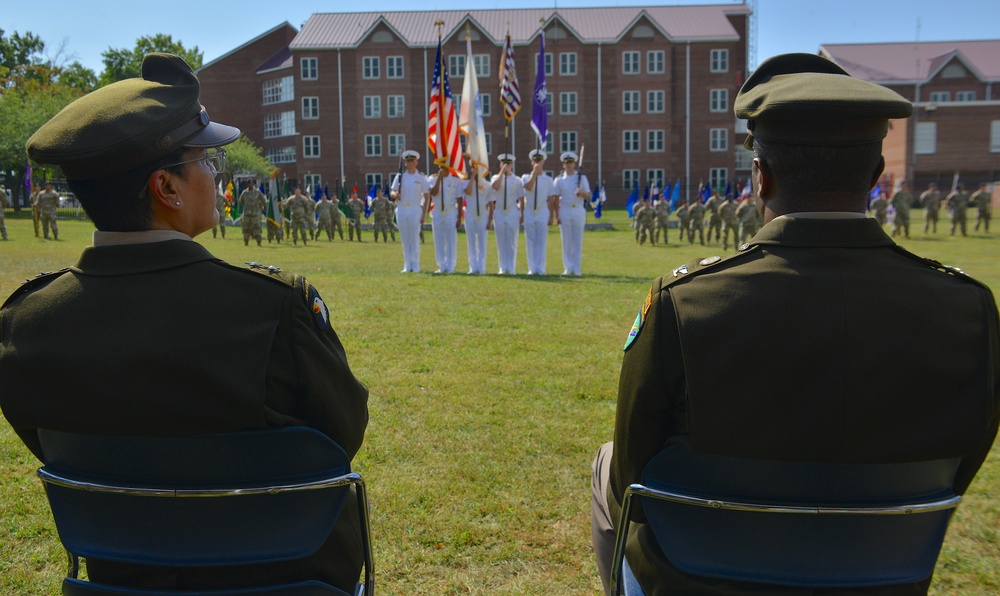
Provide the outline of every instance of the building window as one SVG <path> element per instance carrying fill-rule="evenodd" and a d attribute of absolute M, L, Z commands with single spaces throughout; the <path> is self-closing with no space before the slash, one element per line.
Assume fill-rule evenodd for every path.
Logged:
<path fill-rule="evenodd" d="M 405 134 L 388 134 L 388 154 L 391 156 L 397 156 L 405 150 Z"/>
<path fill-rule="evenodd" d="M 380 74 L 379 57 L 368 56 L 363 58 L 363 68 L 362 70 L 364 79 L 376 79 L 380 78 Z"/>
<path fill-rule="evenodd" d="M 263 106 L 286 101 L 290 101 L 294 99 L 294 85 L 293 76 L 289 76 L 276 79 L 269 80 L 263 82 Z"/>
<path fill-rule="evenodd" d="M 305 187 L 304 191 L 311 195 L 316 189 L 321 187 L 322 183 L 322 179 L 320 174 L 306 174 L 303 178 L 304 183 Z"/>
<path fill-rule="evenodd" d="M 454 54 L 448 56 L 448 73 L 450 78 L 459 78 L 464 77 L 465 70 L 466 56 Z"/>
<path fill-rule="evenodd" d="M 577 132 L 560 132 L 560 151 L 563 152 L 570 151 L 577 152 Z"/>
<path fill-rule="evenodd" d="M 303 154 L 304 158 L 320 158 L 320 137 L 308 135 L 303 137 Z"/>
<path fill-rule="evenodd" d="M 560 95 L 560 114 L 565 115 L 577 115 L 577 92 L 562 92 Z"/>
<path fill-rule="evenodd" d="M 665 149 L 664 143 L 665 131 L 661 129 L 659 130 L 651 130 L 647 131 L 647 152 L 655 153 L 656 152 L 663 152 Z"/>
<path fill-rule="evenodd" d="M 721 189 L 723 193 L 728 179 L 728 170 L 725 168 L 710 168 L 709 173 L 709 180 L 710 190 L 714 191 Z"/>
<path fill-rule="evenodd" d="M 265 156 L 273 165 L 288 163 L 294 163 L 296 160 L 296 148 L 293 146 L 286 147 L 270 148 L 265 149 Z"/>
<path fill-rule="evenodd" d="M 545 57 L 545 75 L 550 77 L 553 73 L 553 56 L 551 52 L 546 52 Z M 535 68 L 535 74 L 537 75 L 538 54 L 536 52 L 533 57 Z"/>
<path fill-rule="evenodd" d="M 548 131 L 546 135 L 546 141 L 545 146 L 542 150 L 547 154 L 552 154 L 554 151 L 554 136 L 552 131 Z"/>
<path fill-rule="evenodd" d="M 264 117 L 264 138 L 272 138 L 295 135 L 296 134 L 295 125 L 295 116 L 294 111 L 288 111 L 279 113 L 267 114 Z"/>
<path fill-rule="evenodd" d="M 623 74 L 641 74 L 640 59 L 640 51 L 626 51 L 622 53 L 622 60 Z"/>
<path fill-rule="evenodd" d="M 405 96 L 401 95 L 389 95 L 387 98 L 387 117 L 392 118 L 402 118 L 405 114 Z"/>
<path fill-rule="evenodd" d="M 382 153 L 382 140 L 381 135 L 365 135 L 365 157 L 381 157 Z"/>
<path fill-rule="evenodd" d="M 302 97 L 302 119 L 319 119 L 319 97 Z"/>
<path fill-rule="evenodd" d="M 364 96 L 364 118 L 368 119 L 381 118 L 381 100 L 380 96 Z"/>
<path fill-rule="evenodd" d="M 735 169 L 740 170 L 750 170 L 751 168 L 754 155 L 752 151 L 746 149 L 741 145 L 736 147 L 735 158 Z"/>
<path fill-rule="evenodd" d="M 936 122 L 918 122 L 916 125 L 914 142 L 915 146 L 914 150 L 916 154 L 932 154 L 936 153 Z"/>
<path fill-rule="evenodd" d="M 956 101 L 961 102 L 970 102 L 976 100 L 976 95 L 975 91 L 957 91 L 956 94 Z"/>
<path fill-rule="evenodd" d="M 481 78 L 490 76 L 490 56 L 487 54 L 478 54 L 473 56 L 473 61 L 475 68 L 477 78 Z"/>
<path fill-rule="evenodd" d="M 991 120 L 990 135 L 990 152 L 995 153 L 1000 152 L 1000 120 Z"/>
<path fill-rule="evenodd" d="M 656 168 L 654 169 L 647 169 L 647 181 L 649 182 L 651 187 L 655 185 L 660 191 L 662 193 L 664 188 L 665 170 L 661 168 Z"/>
<path fill-rule="evenodd" d="M 931 92 L 930 94 L 929 101 L 933 103 L 942 103 L 950 101 L 950 92 L 946 91 L 939 91 L 937 92 Z"/>
<path fill-rule="evenodd" d="M 665 92 L 661 90 L 653 90 L 647 92 L 647 113 L 665 113 Z"/>
<path fill-rule="evenodd" d="M 623 113 L 628 114 L 636 114 L 641 112 L 640 95 L 640 91 L 625 91 L 623 94 Z"/>
<path fill-rule="evenodd" d="M 314 57 L 302 58 L 300 62 L 301 72 L 301 79 L 306 80 L 314 80 L 318 79 L 318 59 Z"/>
<path fill-rule="evenodd" d="M 546 105 L 547 115 L 552 116 L 554 113 L 554 102 L 552 93 L 546 92 Z"/>
<path fill-rule="evenodd" d="M 391 79 L 400 79 L 404 78 L 403 60 L 403 56 L 390 56 L 386 58 L 386 67 L 387 73 L 386 78 Z"/>
<path fill-rule="evenodd" d="M 665 73 L 665 52 L 661 50 L 647 51 L 647 74 L 661 74 Z"/>
<path fill-rule="evenodd" d="M 712 89 L 710 92 L 710 112 L 724 112 L 728 111 L 728 89 Z"/>
<path fill-rule="evenodd" d="M 381 173 L 365 173 L 366 188 L 369 189 L 373 187 L 373 186 L 381 188 L 383 183 L 383 178 Z"/>
<path fill-rule="evenodd" d="M 725 72 L 729 71 L 728 62 L 728 49 L 713 49 L 710 53 L 710 71 L 714 73 Z"/>
<path fill-rule="evenodd" d="M 640 131 L 636 130 L 625 130 L 623 133 L 623 151 L 626 153 L 638 153 L 640 150 Z"/>
<path fill-rule="evenodd" d="M 728 130 L 723 128 L 716 129 L 710 129 L 710 151 L 716 152 L 727 151 L 728 149 Z"/>
<path fill-rule="evenodd" d="M 639 184 L 640 174 L 640 170 L 636 169 L 626 169 L 622 171 L 623 188 L 630 191 L 634 189 Z"/>
<path fill-rule="evenodd" d="M 573 76 L 577 75 L 577 55 L 575 52 L 559 53 L 560 63 L 560 76 Z"/>
<path fill-rule="evenodd" d="M 488 117 L 492 114 L 491 105 L 491 95 L 484 93 L 479 94 L 480 103 L 480 107 L 483 117 Z"/>
<path fill-rule="evenodd" d="M 492 147 L 492 133 L 486 133 L 485 136 L 486 146 L 486 150 L 488 155 L 492 155 L 493 152 Z"/>

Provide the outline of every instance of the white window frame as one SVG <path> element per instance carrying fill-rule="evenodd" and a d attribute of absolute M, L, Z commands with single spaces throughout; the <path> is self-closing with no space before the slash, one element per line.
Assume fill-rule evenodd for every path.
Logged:
<path fill-rule="evenodd" d="M 485 133 L 485 137 L 486 147 L 487 154 L 492 155 L 493 152 L 492 147 L 492 133 Z"/>
<path fill-rule="evenodd" d="M 728 99 L 728 89 L 710 89 L 710 112 L 716 113 L 721 112 L 726 112 L 729 110 Z"/>
<path fill-rule="evenodd" d="M 660 153 L 665 152 L 665 130 L 661 129 L 653 129 L 651 130 L 647 130 L 647 146 L 646 151 L 649 153 Z"/>
<path fill-rule="evenodd" d="M 386 79 L 404 79 L 404 56 L 388 56 L 386 59 L 386 72 L 387 70 Z"/>
<path fill-rule="evenodd" d="M 489 54 L 473 54 L 473 62 L 477 78 L 481 78 L 490 76 L 491 69 L 490 56 Z"/>
<path fill-rule="evenodd" d="M 656 114 L 665 113 L 665 90 L 647 90 L 647 107 L 646 109 L 647 113 Z"/>
<path fill-rule="evenodd" d="M 543 149 L 546 154 L 550 155 L 554 153 L 554 134 L 552 130 L 548 131 L 547 130 L 545 147 Z"/>
<path fill-rule="evenodd" d="M 294 100 L 294 76 L 286 76 L 280 78 L 263 81 L 262 86 L 262 105 L 271 105 Z"/>
<path fill-rule="evenodd" d="M 553 72 L 553 54 L 550 52 L 545 52 L 545 73 L 546 77 L 552 76 Z M 538 62 L 538 53 L 536 52 L 533 57 L 534 63 L 534 70 L 536 75 L 538 74 L 538 70 L 537 66 Z"/>
<path fill-rule="evenodd" d="M 297 161 L 296 152 L 296 147 L 294 146 L 274 147 L 266 148 L 264 152 L 266 157 L 273 165 L 289 163 L 294 163 Z"/>
<path fill-rule="evenodd" d="M 623 188 L 628 191 L 633 190 L 640 181 L 640 169 L 622 169 L 622 180 Z"/>
<path fill-rule="evenodd" d="M 945 103 L 951 101 L 951 93 L 948 91 L 936 91 L 929 94 L 929 102 L 934 103 Z"/>
<path fill-rule="evenodd" d="M 302 137 L 303 141 L 303 158 L 321 158 L 320 139 L 320 135 L 305 135 Z"/>
<path fill-rule="evenodd" d="M 646 179 L 650 184 L 651 188 L 654 182 L 659 189 L 661 194 L 663 193 L 665 186 L 665 170 L 661 168 L 652 168 L 646 170 Z"/>
<path fill-rule="evenodd" d="M 1000 153 L 1000 120 L 993 120 L 990 124 L 990 153 Z"/>
<path fill-rule="evenodd" d="M 322 176 L 319 174 L 310 174 L 312 173 L 303 175 L 303 180 L 305 189 L 309 189 L 313 191 L 319 186 L 320 188 L 322 185 Z"/>
<path fill-rule="evenodd" d="M 381 96 L 364 96 L 363 101 L 363 117 L 366 119 L 377 119 L 381 118 Z"/>
<path fill-rule="evenodd" d="M 560 100 L 559 105 L 560 107 L 559 111 L 560 115 L 578 115 L 578 96 L 577 92 L 560 92 L 559 96 Z"/>
<path fill-rule="evenodd" d="M 554 98 L 554 94 L 551 92 L 546 92 L 546 103 L 547 115 L 550 116 L 555 113 Z"/>
<path fill-rule="evenodd" d="M 319 96 L 304 96 L 302 99 L 302 120 L 312 120 L 319 119 Z"/>
<path fill-rule="evenodd" d="M 283 111 L 264 115 L 264 138 L 267 139 L 291 136 L 296 135 L 295 120 L 295 111 Z"/>
<path fill-rule="evenodd" d="M 641 96 L 640 91 L 634 90 L 627 90 L 622 92 L 622 114 L 637 114 L 641 113 Z"/>
<path fill-rule="evenodd" d="M 936 153 L 936 122 L 917 122 L 914 135 L 914 153 L 918 155 L 932 155 Z"/>
<path fill-rule="evenodd" d="M 641 74 L 641 52 L 637 51 L 622 51 L 622 73 L 625 75 L 636 75 Z"/>
<path fill-rule="evenodd" d="M 380 79 L 380 61 L 378 56 L 364 56 L 362 59 L 362 78 L 366 80 L 373 80 Z"/>
<path fill-rule="evenodd" d="M 712 49 L 710 52 L 710 72 L 715 73 L 723 73 L 729 71 L 729 49 Z"/>
<path fill-rule="evenodd" d="M 624 153 L 639 153 L 641 150 L 641 130 L 622 130 L 623 150 Z"/>
<path fill-rule="evenodd" d="M 976 92 L 973 90 L 967 90 L 965 91 L 957 91 L 955 95 L 955 102 L 967 102 L 976 101 Z"/>
<path fill-rule="evenodd" d="M 365 157 L 382 157 L 382 136 L 378 134 L 370 134 L 364 136 L 365 152 Z"/>
<path fill-rule="evenodd" d="M 559 72 L 560 76 L 576 76 L 578 73 L 578 67 L 577 52 L 563 52 L 559 54 L 560 62 L 560 68 Z"/>
<path fill-rule="evenodd" d="M 647 74 L 661 74 L 665 73 L 665 52 L 662 50 L 652 50 L 647 52 Z"/>
<path fill-rule="evenodd" d="M 576 131 L 562 131 L 560 134 L 560 153 L 570 151 L 574 152 L 578 151 L 578 136 Z"/>
<path fill-rule="evenodd" d="M 318 80 L 318 57 L 304 57 L 300 59 L 300 78 L 303 80 Z"/>
<path fill-rule="evenodd" d="M 406 146 L 406 134 L 388 134 L 388 156 L 397 156 L 405 150 Z"/>
<path fill-rule="evenodd" d="M 479 96 L 480 98 L 480 107 L 484 118 L 491 116 L 492 112 L 492 102 L 490 94 L 480 92 Z"/>
<path fill-rule="evenodd" d="M 366 173 L 365 175 L 366 189 L 369 189 L 374 186 L 381 188 L 383 187 L 383 178 L 381 173 Z"/>
<path fill-rule="evenodd" d="M 401 118 L 405 116 L 405 95 L 389 95 L 386 97 L 387 101 L 387 105 L 386 114 L 387 118 Z"/>
<path fill-rule="evenodd" d="M 727 168 L 717 168 L 709 168 L 709 179 L 710 191 L 713 192 L 717 191 L 720 187 L 725 188 L 726 183 L 730 181 Z"/>
<path fill-rule="evenodd" d="M 710 145 L 709 150 L 712 152 L 721 152 L 728 151 L 728 129 L 724 128 L 712 128 L 710 131 Z"/>

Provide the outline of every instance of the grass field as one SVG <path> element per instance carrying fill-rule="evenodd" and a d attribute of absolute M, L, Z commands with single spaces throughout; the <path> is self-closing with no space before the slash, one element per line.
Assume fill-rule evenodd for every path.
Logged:
<path fill-rule="evenodd" d="M 304 274 L 321 290 L 355 372 L 370 388 L 370 426 L 355 465 L 370 485 L 378 589 L 381 594 L 599 594 L 589 535 L 589 465 L 599 444 L 611 438 L 623 343 L 652 279 L 692 259 L 723 253 L 720 247 L 679 245 L 636 246 L 631 229 L 586 232 L 582 278 L 400 274 L 402 256 L 399 244 L 350 243 L 341 241 L 243 247 L 239 228 L 230 228 L 228 240 L 197 239 L 229 262 L 255 261 Z M 3 420 L 0 431 L 0 594 L 57 594 L 66 564 L 35 469 L 38 464 Z M 996 446 L 953 520 L 937 568 L 932 594 L 1000 595 L 1000 447 Z M 37 272 L 55 270 L 74 263 L 81 249 L 90 243 L 91 225 L 83 221 L 62 221 L 59 242 L 35 239 L 29 220 L 7 218 L 11 241 L 0 243 L 0 300 Z M 1000 232 L 952 238 L 945 223 L 936 236 L 925 236 L 919 219 L 905 247 L 959 268 L 1000 290 Z M 548 244 L 548 272 L 561 273 L 558 230 L 553 227 Z M 420 256 L 423 271 L 435 270 L 430 231 Z M 459 235 L 459 272 L 467 269 L 464 234 Z M 496 252 L 491 233 L 488 271 L 496 269 Z M 525 271 L 523 235 L 518 251 L 518 270 Z M 220 296 L 219 313 L 239 296 Z M 59 360 L 72 354 L 53 354 L 53 373 L 58 374 Z M 886 334 L 899 324 L 886 312 Z"/>

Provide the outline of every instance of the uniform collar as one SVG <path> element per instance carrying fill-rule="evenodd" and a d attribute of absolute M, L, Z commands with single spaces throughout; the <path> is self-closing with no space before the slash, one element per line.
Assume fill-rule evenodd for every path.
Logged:
<path fill-rule="evenodd" d="M 102 276 L 131 274 L 172 268 L 202 261 L 216 261 L 220 260 L 201 245 L 188 239 L 172 239 L 159 242 L 97 246 L 85 248 L 79 260 L 72 270 L 81 274 Z"/>
<path fill-rule="evenodd" d="M 94 230 L 92 242 L 94 247 L 105 246 L 111 246 L 131 244 L 138 244 L 160 242 L 168 240 L 183 240 L 192 241 L 192 238 L 181 232 L 174 230 L 148 230 L 128 232 L 117 232 Z"/>
<path fill-rule="evenodd" d="M 814 247 L 868 247 L 891 246 L 895 244 L 874 218 L 804 218 L 778 217 L 764 225 L 749 242 L 749 246 L 758 245 L 776 245 Z"/>

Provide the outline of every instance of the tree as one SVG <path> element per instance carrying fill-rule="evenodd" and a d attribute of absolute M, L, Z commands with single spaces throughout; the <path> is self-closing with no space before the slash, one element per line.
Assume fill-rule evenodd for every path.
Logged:
<path fill-rule="evenodd" d="M 123 48 L 110 48 L 101 54 L 105 68 L 98 79 L 101 86 L 129 78 L 135 78 L 141 76 L 141 65 L 143 57 L 149 52 L 165 52 L 175 54 L 185 60 L 192 69 L 201 68 L 203 61 L 203 54 L 196 45 L 190 49 L 186 49 L 180 40 L 174 41 L 171 35 L 165 34 L 158 34 L 151 36 L 145 36 L 137 39 L 135 47 L 131 49 Z"/>
<path fill-rule="evenodd" d="M 86 92 L 93 90 L 97 85 L 97 77 L 94 71 L 81 65 L 78 61 L 74 62 L 66 66 L 57 69 L 55 82 L 60 85 L 81 90 Z"/>
<path fill-rule="evenodd" d="M 262 149 L 245 137 L 242 137 L 235 142 L 225 147 L 227 153 L 225 173 L 230 180 L 237 175 L 251 175 L 261 179 L 269 178 L 276 169 L 270 161 L 262 155 Z"/>
<path fill-rule="evenodd" d="M 44 51 L 45 45 L 41 39 L 29 32 L 22 35 L 15 31 L 11 36 L 5 36 L 4 30 L 0 28 L 0 95 L 5 89 L 12 88 L 25 79 L 38 79 L 36 68 L 44 63 L 40 55 Z"/>

